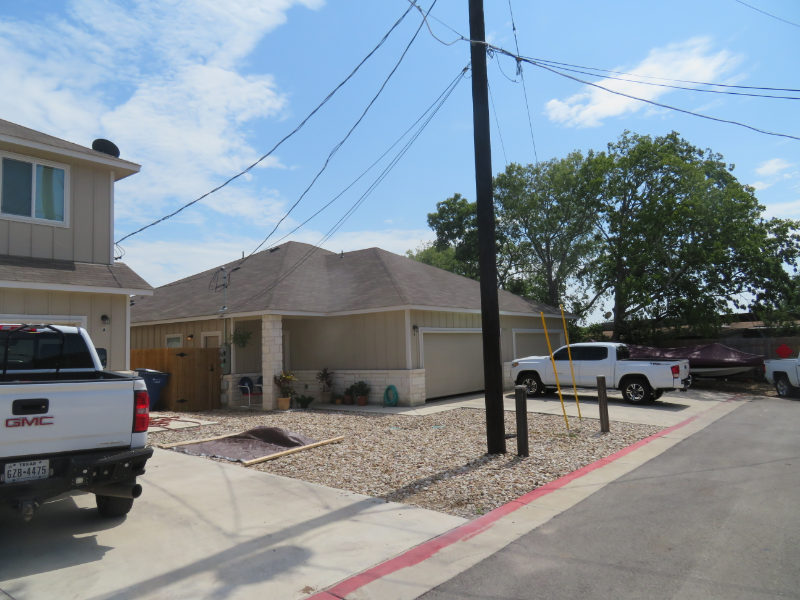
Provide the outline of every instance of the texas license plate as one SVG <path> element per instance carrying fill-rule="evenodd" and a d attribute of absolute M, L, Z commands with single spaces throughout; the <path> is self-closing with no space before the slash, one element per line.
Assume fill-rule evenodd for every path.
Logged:
<path fill-rule="evenodd" d="M 10 483 L 34 480 L 47 478 L 49 474 L 49 460 L 32 461 L 16 463 L 10 463 L 5 465 L 4 482 Z"/>

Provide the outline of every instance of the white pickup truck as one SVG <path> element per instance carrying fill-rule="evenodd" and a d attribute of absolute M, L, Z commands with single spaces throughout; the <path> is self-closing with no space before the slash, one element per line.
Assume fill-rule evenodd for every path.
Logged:
<path fill-rule="evenodd" d="M 630 352 L 623 343 L 591 343 L 570 344 L 576 386 L 583 388 L 597 388 L 597 376 L 605 376 L 607 387 L 619 389 L 628 403 L 643 404 L 659 398 L 666 392 L 674 390 L 686 391 L 689 385 L 689 361 L 681 359 L 648 360 L 644 359 L 630 359 Z M 511 376 L 517 385 L 525 385 L 530 395 L 544 394 L 547 387 L 556 387 L 556 380 L 550 355 L 517 359 L 512 362 Z M 567 345 L 553 353 L 558 377 L 558 382 L 562 388 L 572 387 L 572 376 Z"/>
<path fill-rule="evenodd" d="M 800 374 L 798 370 L 800 366 L 800 358 L 792 358 L 788 359 L 770 359 L 764 361 L 764 373 L 765 377 L 769 383 L 775 386 L 777 392 L 780 397 L 789 397 L 793 398 L 800 397 Z"/>
<path fill-rule="evenodd" d="M 154 451 L 146 447 L 149 418 L 149 398 L 142 378 L 103 370 L 101 358 L 84 328 L 47 325 L 0 325 L 0 504 L 20 510 L 26 521 L 45 500 L 72 490 L 94 493 L 99 514 L 105 517 L 115 517 L 127 514 L 142 490 L 135 478 L 145 472 L 145 464 Z"/>

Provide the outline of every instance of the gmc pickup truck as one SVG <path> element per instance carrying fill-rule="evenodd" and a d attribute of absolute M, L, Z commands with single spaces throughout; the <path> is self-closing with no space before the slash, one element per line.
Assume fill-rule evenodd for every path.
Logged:
<path fill-rule="evenodd" d="M 643 404 L 659 398 L 666 392 L 677 390 L 685 391 L 689 385 L 689 361 L 682 359 L 647 360 L 641 359 L 631 360 L 627 346 L 617 343 L 593 343 L 570 344 L 576 386 L 583 388 L 596 388 L 597 376 L 605 376 L 607 388 L 615 388 L 621 391 L 626 401 L 633 404 Z M 557 386 L 551 356 L 517 358 L 512 364 L 511 375 L 517 385 L 526 385 L 529 395 L 544 394 L 547 387 Z M 567 345 L 553 352 L 559 384 L 563 388 L 572 387 L 572 378 Z"/>
<path fill-rule="evenodd" d="M 100 356 L 83 328 L 48 325 L 0 325 L 0 504 L 20 510 L 26 521 L 45 500 L 72 490 L 79 490 L 95 494 L 98 513 L 105 518 L 126 515 L 142 490 L 135 478 L 145 472 L 145 464 L 154 451 L 146 447 L 149 418 L 149 398 L 142 378 L 104 370 Z"/>
<path fill-rule="evenodd" d="M 800 396 L 800 377 L 798 371 L 800 364 L 800 358 L 791 358 L 789 359 L 770 359 L 764 361 L 764 373 L 765 377 L 770 384 L 774 385 L 779 396 L 786 398 L 796 398 Z"/>

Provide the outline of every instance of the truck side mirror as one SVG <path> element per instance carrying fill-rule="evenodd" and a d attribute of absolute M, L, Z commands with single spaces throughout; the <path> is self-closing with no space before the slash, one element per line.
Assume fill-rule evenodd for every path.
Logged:
<path fill-rule="evenodd" d="M 106 368 L 107 364 L 107 352 L 105 348 L 96 348 L 96 351 L 100 360 L 101 364 L 103 368 Z"/>

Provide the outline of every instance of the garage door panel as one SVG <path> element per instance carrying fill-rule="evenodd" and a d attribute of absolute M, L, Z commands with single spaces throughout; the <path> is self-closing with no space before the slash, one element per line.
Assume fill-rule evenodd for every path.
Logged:
<path fill-rule="evenodd" d="M 546 338 L 544 333 L 515 333 L 516 345 L 516 354 L 514 358 L 523 358 L 531 356 L 548 356 L 549 354 Z M 551 343 L 557 344 L 553 350 L 560 346 L 560 337 L 553 339 L 551 337 Z"/>
<path fill-rule="evenodd" d="M 484 390 L 482 343 L 482 335 L 478 333 L 426 333 L 423 338 L 426 385 L 426 398 L 432 398 Z"/>

